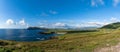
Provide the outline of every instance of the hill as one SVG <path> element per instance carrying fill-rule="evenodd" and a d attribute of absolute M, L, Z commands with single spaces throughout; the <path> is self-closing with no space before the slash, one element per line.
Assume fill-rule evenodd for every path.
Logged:
<path fill-rule="evenodd" d="M 26 29 L 31 30 L 49 30 L 47 28 L 43 28 L 37 27 L 29 27 Z"/>
<path fill-rule="evenodd" d="M 116 29 L 120 28 L 120 22 L 115 22 L 117 23 L 112 23 L 104 26 L 100 28 L 109 29 Z"/>

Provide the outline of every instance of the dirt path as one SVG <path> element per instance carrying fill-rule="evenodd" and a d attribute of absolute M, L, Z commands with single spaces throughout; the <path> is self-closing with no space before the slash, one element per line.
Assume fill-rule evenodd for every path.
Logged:
<path fill-rule="evenodd" d="M 120 52 L 120 43 L 114 46 L 108 47 L 107 47 L 99 49 L 97 49 L 93 52 Z"/>

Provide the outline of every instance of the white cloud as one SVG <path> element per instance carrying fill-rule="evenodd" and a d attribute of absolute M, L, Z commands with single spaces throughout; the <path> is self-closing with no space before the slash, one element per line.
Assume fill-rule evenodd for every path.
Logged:
<path fill-rule="evenodd" d="M 105 4 L 104 0 L 91 0 L 91 6 L 93 6 L 97 7 L 99 5 L 104 5 Z M 119 3 L 120 5 L 120 0 L 112 0 L 113 2 L 113 4 L 112 4 L 115 8 Z"/>
<path fill-rule="evenodd" d="M 92 6 L 96 6 L 96 4 L 94 0 L 91 0 L 91 4 Z"/>
<path fill-rule="evenodd" d="M 119 20 L 117 18 L 113 17 L 110 19 L 112 22 L 117 22 Z"/>
<path fill-rule="evenodd" d="M 103 0 L 99 0 L 100 4 L 104 5 L 104 1 Z"/>
<path fill-rule="evenodd" d="M 46 12 L 42 12 L 40 15 L 40 16 L 45 17 L 47 17 L 51 15 L 52 13 L 54 15 L 58 13 L 59 12 L 52 10 L 50 10 Z"/>
<path fill-rule="evenodd" d="M 47 20 L 43 20 L 43 22 L 49 22 Z"/>
<path fill-rule="evenodd" d="M 52 14 L 57 14 L 58 12 L 52 10 L 48 11 Z"/>
<path fill-rule="evenodd" d="M 43 12 L 39 15 L 43 17 L 49 16 L 47 13 Z"/>
<path fill-rule="evenodd" d="M 108 22 L 88 22 L 89 25 L 92 25 L 101 26 L 109 24 Z"/>
<path fill-rule="evenodd" d="M 19 24 L 22 25 L 26 25 L 25 20 L 23 19 L 19 21 Z"/>
<path fill-rule="evenodd" d="M 96 21 L 92 22 L 88 22 L 87 25 L 90 26 L 88 25 L 93 26 L 102 26 L 112 23 L 120 21 L 116 18 L 114 17 L 112 17 L 112 19 L 111 17 L 109 21 L 108 19 L 105 23 L 105 21 L 103 22 L 98 22 Z"/>
<path fill-rule="evenodd" d="M 113 6 L 116 7 L 120 2 L 120 0 L 113 0 Z"/>
<path fill-rule="evenodd" d="M 19 21 L 14 21 L 13 19 L 9 19 L 5 22 L 7 23 L 4 23 L 4 27 L 2 28 L 24 28 L 28 27 L 28 25 L 25 21 L 24 19 L 23 19 Z"/>
<path fill-rule="evenodd" d="M 99 27 L 109 24 L 108 22 L 84 22 L 86 23 L 82 23 L 74 25 L 74 28 L 78 28 L 87 27 Z"/>
<path fill-rule="evenodd" d="M 6 22 L 7 25 L 13 25 L 14 23 L 15 22 L 11 19 L 8 19 Z"/>
<path fill-rule="evenodd" d="M 67 25 L 65 23 L 57 22 L 59 23 L 55 23 L 54 26 L 62 27 Z"/>
<path fill-rule="evenodd" d="M 99 5 L 104 5 L 104 1 L 102 0 L 91 0 L 91 6 L 96 6 L 97 7 Z"/>
<path fill-rule="evenodd" d="M 76 28 L 79 28 L 83 26 L 81 24 L 77 24 L 73 26 Z"/>

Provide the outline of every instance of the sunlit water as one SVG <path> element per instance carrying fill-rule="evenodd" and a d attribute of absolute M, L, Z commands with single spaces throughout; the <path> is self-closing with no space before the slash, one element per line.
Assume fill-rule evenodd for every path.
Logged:
<path fill-rule="evenodd" d="M 39 41 L 48 40 L 50 38 L 48 37 L 56 36 L 56 34 L 51 34 L 47 35 L 39 34 L 37 33 L 42 31 L 44 30 L 33 30 L 19 29 L 0 29 L 0 39 L 3 40 L 7 40 L 20 41 Z"/>

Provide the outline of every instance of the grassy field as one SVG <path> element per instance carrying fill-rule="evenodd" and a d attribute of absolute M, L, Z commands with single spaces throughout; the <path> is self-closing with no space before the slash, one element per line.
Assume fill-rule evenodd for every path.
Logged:
<path fill-rule="evenodd" d="M 115 45 L 118 43 L 119 43 L 120 39 L 120 30 L 114 29 L 97 29 L 99 30 L 91 31 L 63 31 L 68 33 L 65 34 L 60 36 L 59 35 L 57 39 L 53 39 L 45 41 L 29 42 L 20 42 L 1 40 L 0 43 L 0 52 L 94 52 L 95 49 L 99 49 L 103 47 L 107 47 Z"/>

